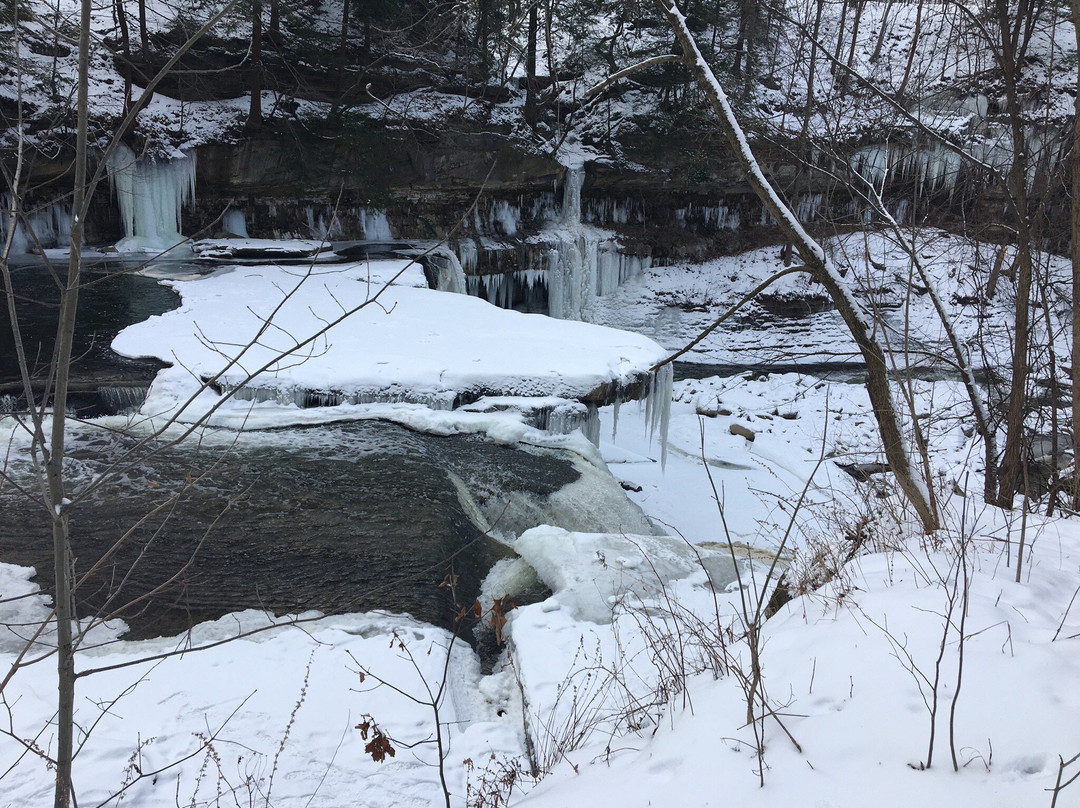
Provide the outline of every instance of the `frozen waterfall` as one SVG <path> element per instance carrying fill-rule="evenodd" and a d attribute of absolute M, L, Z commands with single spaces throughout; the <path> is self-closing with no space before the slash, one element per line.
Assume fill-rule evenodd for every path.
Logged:
<path fill-rule="evenodd" d="M 168 161 L 140 158 L 128 147 L 121 143 L 110 157 L 107 164 L 110 182 L 120 210 L 125 236 L 116 246 L 119 251 L 163 251 L 171 249 L 187 240 L 180 232 L 182 206 L 194 200 L 196 171 L 196 162 L 193 154 L 186 154 L 179 158 Z"/>
<path fill-rule="evenodd" d="M 385 211 L 381 210 L 368 210 L 362 207 L 359 212 L 359 218 L 361 222 L 364 234 L 364 239 L 370 241 L 393 241 L 393 235 Z"/>
<path fill-rule="evenodd" d="M 428 255 L 428 260 L 435 272 L 436 288 L 441 291 L 464 294 L 467 290 L 466 277 L 462 266 L 455 253 L 446 246 L 440 246 L 430 251 Z"/>
<path fill-rule="evenodd" d="M 67 246 L 70 240 L 70 227 L 72 212 L 70 204 L 57 202 L 25 210 L 20 221 L 16 222 L 12 239 L 11 254 L 16 255 L 36 252 L 40 249 Z M 11 197 L 5 194 L 0 197 L 2 208 L 0 215 L 0 245 L 6 243 L 11 219 Z"/>
<path fill-rule="evenodd" d="M 651 267 L 651 257 L 624 253 L 615 233 L 595 223 L 641 221 L 643 214 L 630 199 L 618 203 L 608 199 L 583 201 L 582 190 L 586 176 L 584 168 L 567 167 L 561 190 L 561 202 L 556 204 L 558 194 L 550 193 L 534 199 L 531 208 L 496 199 L 485 210 L 474 208 L 471 222 L 479 237 L 458 239 L 454 247 L 466 274 L 468 292 L 502 308 L 544 313 L 559 319 L 589 321 L 595 298 L 613 293 L 620 285 Z M 542 221 L 540 232 L 527 236 L 523 232 L 523 209 L 526 222 Z"/>
<path fill-rule="evenodd" d="M 246 220 L 243 211 L 233 208 L 228 208 L 223 216 L 222 223 L 222 229 L 225 233 L 244 238 L 248 238 L 248 234 Z"/>
<path fill-rule="evenodd" d="M 562 319 L 587 320 L 594 298 L 612 293 L 625 281 L 639 274 L 652 264 L 648 256 L 625 255 L 619 252 L 619 244 L 610 232 L 583 224 L 581 192 L 585 176 L 583 168 L 567 168 L 560 222 L 551 234 L 553 239 L 542 237 L 546 245 L 543 264 L 546 275 L 550 316 Z"/>

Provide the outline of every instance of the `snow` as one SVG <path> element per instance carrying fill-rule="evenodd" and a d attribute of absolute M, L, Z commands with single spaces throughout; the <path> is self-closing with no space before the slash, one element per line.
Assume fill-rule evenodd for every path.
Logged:
<path fill-rule="evenodd" d="M 676 537 L 572 533 L 560 528 L 542 526 L 525 531 L 512 545 L 520 557 L 534 569 L 539 579 L 555 593 L 541 608 L 546 614 L 556 607 L 568 609 L 575 620 L 599 624 L 612 622 L 613 604 L 626 597 L 653 598 L 674 582 L 705 571 L 715 587 L 723 588 L 735 579 L 730 557 L 717 550 L 701 550 Z"/>
<path fill-rule="evenodd" d="M 326 241 L 302 239 L 281 240 L 277 239 L 256 239 L 236 234 L 240 237 L 201 239 L 192 243 L 191 248 L 195 255 L 201 258 L 226 259 L 239 258 L 260 258 L 264 260 L 276 258 L 309 258 L 324 252 L 331 252 L 331 247 Z M 233 218 L 235 227 L 235 217 L 228 217 L 230 213 L 240 213 L 231 209 L 226 215 L 226 219 Z M 239 218 L 239 224 L 243 224 L 242 214 Z"/>
<path fill-rule="evenodd" d="M 183 420 L 195 419 L 221 404 L 219 396 L 198 392 L 201 379 L 213 379 L 217 386 L 256 401 L 301 402 L 310 390 L 347 403 L 409 401 L 450 409 L 459 395 L 477 393 L 583 398 L 607 384 L 625 385 L 635 382 L 663 357 L 663 349 L 647 338 L 598 326 L 502 310 L 470 296 L 429 290 L 419 265 L 402 259 L 304 268 L 264 266 L 226 270 L 209 277 L 171 283 L 184 299 L 180 308 L 123 330 L 113 342 L 114 350 L 129 357 L 155 357 L 173 364 L 156 377 L 141 412 L 152 417 L 178 413 Z M 250 404 L 232 402 L 232 408 L 250 409 Z"/>
<path fill-rule="evenodd" d="M 888 231 L 859 232 L 831 238 L 823 242 L 851 294 L 879 312 L 887 328 L 892 351 L 907 353 L 913 363 L 928 370 L 941 367 L 940 357 L 949 350 L 939 319 L 911 261 L 911 247 L 933 277 L 939 297 L 963 345 L 978 342 L 982 349 L 971 357 L 976 369 L 1005 366 L 1010 355 L 1009 332 L 1014 293 L 1010 283 L 999 283 L 992 297 L 987 292 L 994 265 L 1003 250 L 1005 266 L 1012 260 L 1013 250 L 977 242 L 938 230 L 904 228 L 902 240 Z M 780 247 L 773 246 L 703 263 L 648 268 L 609 295 L 593 301 L 592 321 L 647 334 L 672 352 L 684 346 L 726 309 L 736 304 L 756 286 L 784 268 Z M 759 300 L 696 346 L 684 359 L 697 363 L 740 366 L 762 364 L 800 366 L 858 360 L 858 349 L 838 314 L 828 306 L 796 316 L 780 316 Z M 1043 343 L 1052 338 L 1057 356 L 1069 353 L 1066 331 L 1071 268 L 1066 258 L 1039 252 L 1035 259 L 1046 274 L 1051 328 L 1041 316 L 1034 325 Z M 805 272 L 780 278 L 766 291 L 779 301 L 823 299 L 824 292 Z M 1040 374 L 1050 370 L 1040 364 Z"/>

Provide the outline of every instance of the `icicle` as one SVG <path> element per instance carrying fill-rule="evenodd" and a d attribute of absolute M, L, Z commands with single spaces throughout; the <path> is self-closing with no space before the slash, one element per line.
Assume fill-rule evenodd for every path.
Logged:
<path fill-rule="evenodd" d="M 107 164 L 111 184 L 119 205 L 125 236 L 116 247 L 121 250 L 164 250 L 172 248 L 186 240 L 180 233 L 182 206 L 194 200 L 196 172 L 196 163 L 193 155 L 187 155 L 172 161 L 139 160 L 133 151 L 124 144 L 119 144 Z"/>
<path fill-rule="evenodd" d="M 364 234 L 364 240 L 385 242 L 393 240 L 393 235 L 384 210 L 369 211 L 365 208 L 361 208 L 358 215 Z"/>
<path fill-rule="evenodd" d="M 667 445 L 673 382 L 673 368 L 670 363 L 663 366 L 652 374 L 649 383 L 646 398 L 646 422 L 649 428 L 650 438 L 654 436 L 659 426 L 661 449 L 661 462 L 662 468 L 666 467 Z"/>
<path fill-rule="evenodd" d="M 504 234 L 508 236 L 512 236 L 516 235 L 520 219 L 520 209 L 502 200 L 497 200 L 494 204 L 492 210 L 492 215 L 495 221 Z"/>
<path fill-rule="evenodd" d="M 594 404 L 589 404 L 586 418 L 584 422 L 581 426 L 581 431 L 590 442 L 597 446 L 599 445 L 600 437 L 600 424 L 598 410 Z"/>
<path fill-rule="evenodd" d="M 478 266 L 479 260 L 479 249 L 477 243 L 471 239 L 464 238 L 459 240 L 456 248 L 458 257 L 464 272 L 468 275 L 473 275 Z"/>
<path fill-rule="evenodd" d="M 621 401 L 617 396 L 613 403 L 612 441 L 616 438 L 617 434 L 618 423 Z"/>
<path fill-rule="evenodd" d="M 822 203 L 822 194 L 804 194 L 800 196 L 797 204 L 796 215 L 799 220 L 805 222 L 810 222 L 815 219 Z"/>
<path fill-rule="evenodd" d="M 234 208 L 228 208 L 225 213 L 222 222 L 222 228 L 225 233 L 237 236 L 243 238 L 248 238 L 248 234 L 245 217 L 242 211 Z"/>

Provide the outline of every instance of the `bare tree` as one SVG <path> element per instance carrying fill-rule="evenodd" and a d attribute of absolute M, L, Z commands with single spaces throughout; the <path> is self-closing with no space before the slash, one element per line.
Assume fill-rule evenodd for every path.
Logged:
<path fill-rule="evenodd" d="M 936 502 L 931 481 L 919 475 L 910 458 L 888 376 L 888 366 L 882 346 L 875 338 L 872 317 L 852 295 L 824 249 L 809 235 L 791 209 L 780 197 L 762 171 L 723 89 L 698 48 L 681 11 L 666 0 L 656 0 L 672 27 L 686 63 L 715 113 L 717 122 L 749 184 L 788 241 L 793 244 L 806 269 L 825 289 L 836 306 L 858 347 L 867 367 L 866 385 L 888 462 L 904 494 L 915 510 L 924 529 L 929 533 L 940 526 Z"/>

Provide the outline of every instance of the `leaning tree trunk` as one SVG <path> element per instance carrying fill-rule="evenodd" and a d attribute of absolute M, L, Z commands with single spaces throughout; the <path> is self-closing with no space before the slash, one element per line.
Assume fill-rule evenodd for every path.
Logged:
<path fill-rule="evenodd" d="M 883 444 L 886 458 L 903 492 L 916 511 L 926 532 L 937 530 L 939 523 L 935 500 L 929 482 L 917 476 L 906 449 L 887 373 L 887 363 L 882 347 L 873 337 L 872 325 L 862 307 L 850 294 L 820 245 L 809 236 L 791 210 L 779 197 L 761 170 L 722 88 L 697 47 L 680 10 L 668 0 L 656 0 L 672 26 L 686 62 L 717 116 L 720 128 L 727 139 L 752 189 L 778 224 L 786 239 L 793 243 L 809 272 L 828 292 L 856 342 L 867 366 L 866 386 Z"/>

